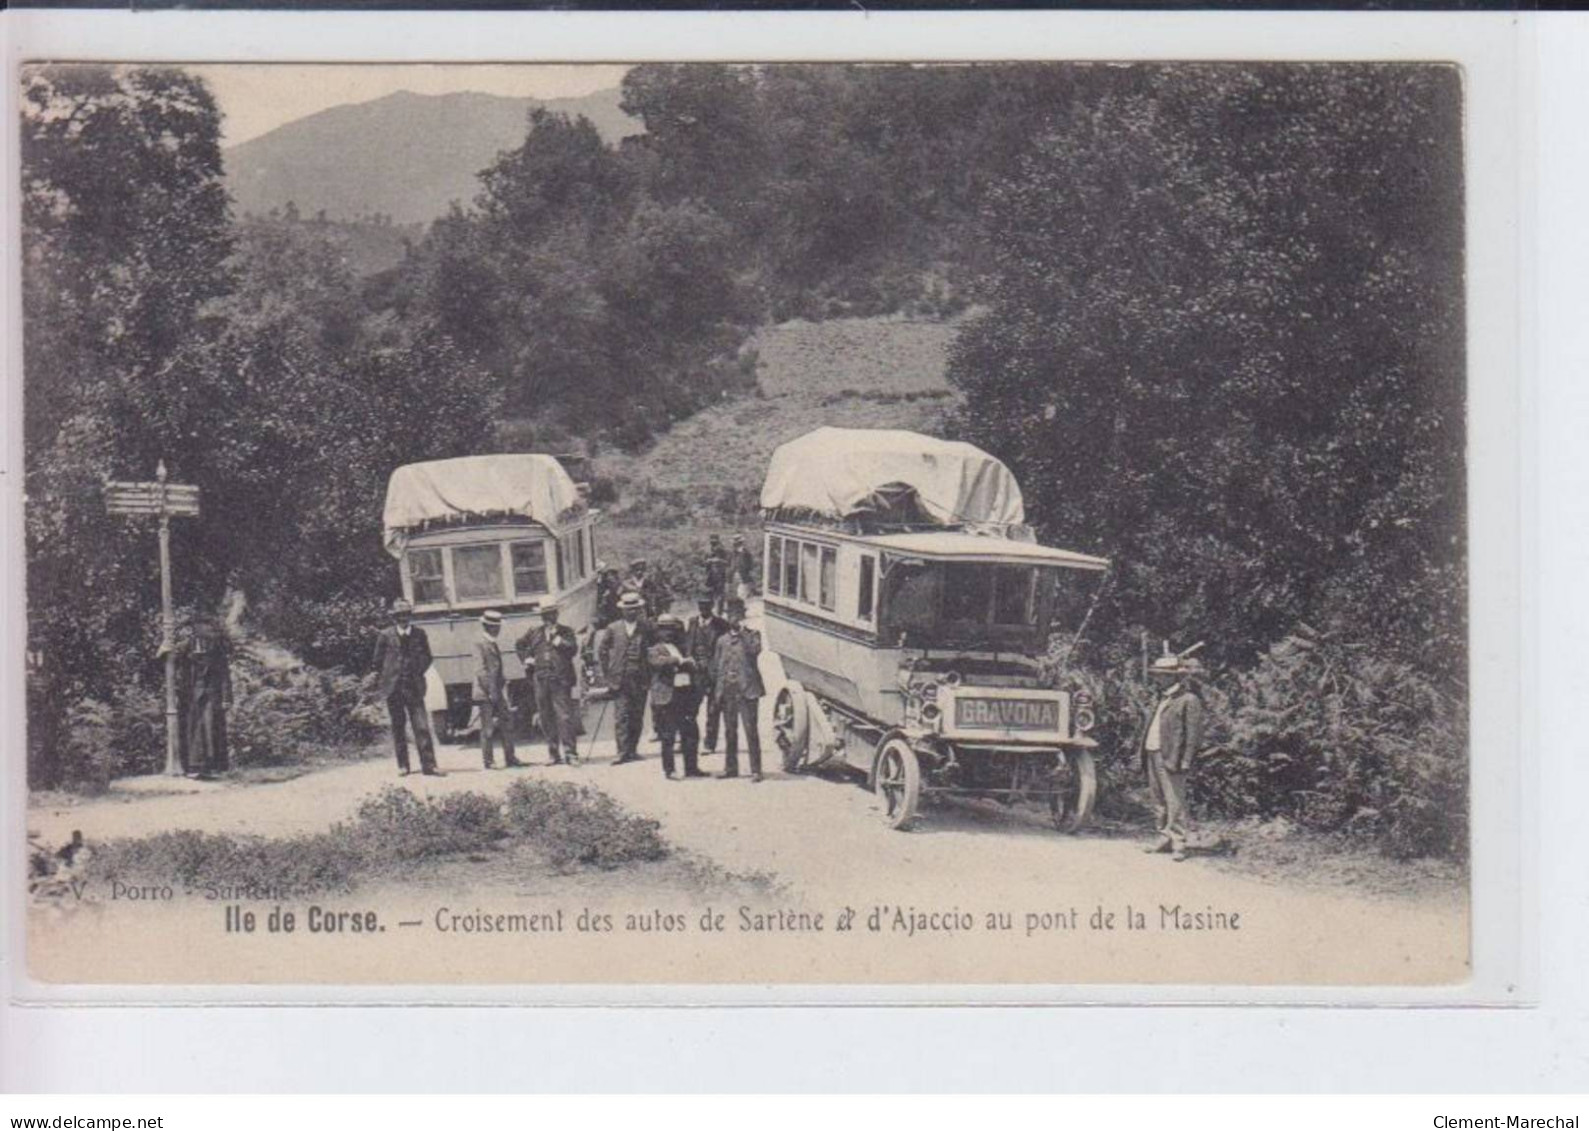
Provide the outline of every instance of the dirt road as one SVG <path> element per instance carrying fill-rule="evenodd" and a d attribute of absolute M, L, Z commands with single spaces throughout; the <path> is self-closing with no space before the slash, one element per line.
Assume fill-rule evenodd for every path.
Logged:
<path fill-rule="evenodd" d="M 658 818 L 669 841 L 736 873 L 765 873 L 789 906 L 879 915 L 883 933 L 912 938 L 911 924 L 919 913 L 928 932 L 973 917 L 979 929 L 1006 914 L 1012 954 L 1028 953 L 1034 971 L 1051 968 L 1058 939 L 1066 942 L 1065 969 L 1079 980 L 1112 980 L 1126 975 L 1154 980 L 1297 982 L 1453 981 L 1466 976 L 1468 907 L 1461 894 L 1392 901 L 1343 890 L 1300 889 L 1228 872 L 1196 858 L 1180 863 L 1141 852 L 1145 839 L 1055 833 L 1040 813 L 980 804 L 930 808 L 912 832 L 888 829 L 871 794 L 849 780 L 780 774 L 770 735 L 764 734 L 768 773 L 766 781 L 665 780 L 653 748 L 642 763 L 615 767 L 609 712 L 580 767 L 546 767 L 540 746 L 529 748 L 530 769 L 483 771 L 476 748 L 454 744 L 439 752 L 446 778 L 403 777 L 402 785 L 423 796 L 468 790 L 499 794 L 523 774 L 591 783 L 632 810 Z M 178 828 L 272 835 L 319 830 L 350 816 L 362 798 L 400 780 L 388 757 L 315 772 L 281 783 L 247 786 L 173 783 L 185 793 L 159 794 L 164 781 L 145 779 L 99 801 L 29 811 L 28 827 L 56 844 L 80 828 L 90 841 Z M 975 952 L 961 950 L 946 969 L 974 966 Z M 782 673 L 770 655 L 765 670 L 774 691 Z M 721 769 L 722 754 L 704 761 L 707 770 Z"/>

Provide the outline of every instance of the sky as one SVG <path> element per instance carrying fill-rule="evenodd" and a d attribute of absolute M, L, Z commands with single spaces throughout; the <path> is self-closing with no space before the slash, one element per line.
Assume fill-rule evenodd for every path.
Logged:
<path fill-rule="evenodd" d="M 207 81 L 223 114 L 223 145 L 231 146 L 263 134 L 286 123 L 341 104 L 369 101 L 400 91 L 428 94 L 471 92 L 548 99 L 579 96 L 618 85 L 627 67 L 619 65 L 437 64 L 302 65 L 298 64 L 207 64 L 188 67 Z"/>

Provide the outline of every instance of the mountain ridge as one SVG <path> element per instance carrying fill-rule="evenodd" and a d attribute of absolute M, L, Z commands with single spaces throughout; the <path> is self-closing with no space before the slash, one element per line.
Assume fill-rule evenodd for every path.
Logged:
<path fill-rule="evenodd" d="M 453 201 L 468 204 L 478 190 L 477 174 L 501 152 L 522 144 L 530 112 L 536 108 L 588 118 L 609 143 L 642 131 L 642 126 L 620 109 L 621 91 L 611 87 L 577 98 L 539 99 L 465 91 L 434 95 L 402 90 L 365 102 L 342 104 L 295 120 L 223 151 L 228 183 L 239 214 L 264 214 L 293 202 L 301 216 L 312 217 L 323 211 L 327 220 L 345 220 L 384 214 L 397 224 L 425 223 L 445 214 Z"/>

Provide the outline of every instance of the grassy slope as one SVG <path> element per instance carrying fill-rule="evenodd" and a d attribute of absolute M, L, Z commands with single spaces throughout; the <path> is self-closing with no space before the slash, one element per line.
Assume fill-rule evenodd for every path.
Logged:
<path fill-rule="evenodd" d="M 762 329 L 749 345 L 759 353 L 758 392 L 713 406 L 677 424 L 640 455 L 606 454 L 594 461 L 594 474 L 611 478 L 619 487 L 619 501 L 606 505 L 607 518 L 598 535 L 600 557 L 620 567 L 635 557 L 647 557 L 685 601 L 702 581 L 707 535 L 744 532 L 759 549 L 758 496 L 769 458 L 778 445 L 820 426 L 882 427 L 934 432 L 955 397 L 946 379 L 947 349 L 958 324 L 881 317 L 813 322 L 794 321 Z"/>
<path fill-rule="evenodd" d="M 679 423 L 638 456 L 615 454 L 598 459 L 596 471 L 619 482 L 621 497 L 610 513 L 618 523 L 674 525 L 680 521 L 702 527 L 751 517 L 768 460 L 776 446 L 820 426 L 881 427 L 933 431 L 954 397 L 945 377 L 947 348 L 956 330 L 956 323 L 873 318 L 784 323 L 760 331 L 750 346 L 759 352 L 759 393 L 715 405 Z"/>

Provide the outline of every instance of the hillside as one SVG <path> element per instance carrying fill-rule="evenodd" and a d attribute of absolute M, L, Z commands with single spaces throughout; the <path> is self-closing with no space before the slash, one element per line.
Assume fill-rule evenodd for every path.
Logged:
<path fill-rule="evenodd" d="M 346 220 L 380 213 L 398 224 L 425 223 L 444 214 L 452 201 L 469 202 L 477 192 L 476 174 L 500 152 L 523 142 L 528 113 L 538 105 L 554 112 L 587 116 L 609 142 L 640 131 L 640 125 L 619 109 L 620 91 L 611 89 L 576 98 L 541 101 L 468 92 L 434 96 L 400 92 L 367 102 L 336 107 L 292 122 L 225 151 L 227 179 L 239 213 L 263 214 L 293 202 L 302 216 L 312 218 L 322 209 L 330 220 Z"/>
<path fill-rule="evenodd" d="M 713 525 L 754 516 L 766 463 L 778 445 L 822 425 L 899 428 L 932 432 L 956 396 L 946 380 L 947 350 L 959 323 L 883 317 L 816 322 L 792 321 L 762 329 L 749 344 L 758 354 L 758 393 L 713 406 L 677 424 L 640 455 L 607 454 L 596 461 L 595 473 L 613 479 L 621 495 L 609 512 L 615 523 L 633 525 Z"/>

